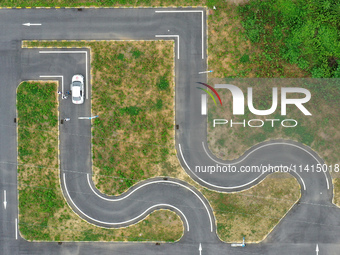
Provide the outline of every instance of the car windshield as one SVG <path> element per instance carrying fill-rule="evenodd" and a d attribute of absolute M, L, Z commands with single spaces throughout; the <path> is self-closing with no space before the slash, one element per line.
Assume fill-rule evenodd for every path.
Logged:
<path fill-rule="evenodd" d="M 73 100 L 76 101 L 80 101 L 81 97 L 73 97 Z"/>
<path fill-rule="evenodd" d="M 81 82 L 79 81 L 74 81 L 73 84 L 73 86 L 80 86 L 81 84 Z"/>

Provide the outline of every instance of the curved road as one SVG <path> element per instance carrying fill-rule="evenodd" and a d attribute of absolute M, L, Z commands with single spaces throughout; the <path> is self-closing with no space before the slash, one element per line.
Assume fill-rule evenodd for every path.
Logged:
<path fill-rule="evenodd" d="M 23 79 L 38 79 L 40 75 L 61 75 L 65 81 L 69 81 L 72 74 L 78 72 L 85 73 L 89 62 L 88 55 L 78 53 L 60 54 L 56 53 L 42 54 L 36 49 L 20 49 L 21 40 L 32 39 L 78 40 L 83 39 L 131 39 L 135 40 L 164 38 L 176 41 L 176 123 L 180 128 L 176 132 L 176 145 L 179 158 L 184 168 L 197 182 L 211 189 L 222 191 L 236 191 L 249 188 L 265 178 L 266 174 L 256 173 L 217 173 L 211 174 L 195 172 L 196 166 L 226 165 L 231 164 L 237 167 L 250 165 L 311 164 L 323 161 L 308 148 L 296 143 L 285 141 L 273 141 L 255 146 L 237 160 L 230 162 L 221 162 L 207 151 L 206 138 L 206 117 L 200 115 L 200 91 L 193 85 L 198 81 L 205 82 L 206 77 L 197 73 L 206 70 L 206 17 L 204 9 L 85 9 L 81 12 L 76 9 L 58 9 L 0 10 L 0 65 L 1 86 L 0 101 L 0 138 L 1 190 L 7 190 L 8 207 L 5 211 L 2 207 L 0 226 L 0 254 L 199 254 L 198 246 L 202 244 L 202 254 L 313 254 L 318 243 L 323 254 L 336 254 L 339 249 L 340 211 L 331 203 L 333 186 L 328 173 L 293 173 L 302 186 L 302 197 L 300 201 L 261 244 L 248 245 L 244 248 L 233 248 L 219 240 L 216 234 L 215 220 L 211 209 L 205 198 L 192 187 L 181 181 L 171 179 L 165 180 L 157 178 L 143 181 L 121 196 L 112 198 L 98 193 L 93 187 L 91 180 L 91 158 L 90 123 L 77 120 L 78 116 L 90 116 L 90 100 L 85 101 L 84 107 L 70 107 L 70 100 L 61 101 L 60 115 L 71 117 L 70 122 L 60 126 L 61 178 L 63 192 L 68 202 L 79 215 L 90 222 L 101 226 L 112 227 L 126 226 L 140 220 L 153 210 L 160 208 L 167 208 L 173 210 L 182 218 L 186 232 L 179 243 L 156 245 L 148 243 L 112 243 L 103 245 L 99 243 L 69 243 L 61 245 L 54 243 L 31 243 L 20 238 L 16 232 L 14 215 L 18 215 L 17 204 L 16 169 L 16 125 L 12 122 L 15 115 L 15 88 Z M 43 24 L 37 27 L 26 27 L 21 25 L 28 22 Z"/>

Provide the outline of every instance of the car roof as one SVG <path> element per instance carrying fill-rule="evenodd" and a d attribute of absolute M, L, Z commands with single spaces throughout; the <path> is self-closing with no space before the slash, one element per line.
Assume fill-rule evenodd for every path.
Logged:
<path fill-rule="evenodd" d="M 75 97 L 80 97 L 80 87 L 78 86 L 74 87 L 73 87 L 72 91 L 72 95 Z"/>

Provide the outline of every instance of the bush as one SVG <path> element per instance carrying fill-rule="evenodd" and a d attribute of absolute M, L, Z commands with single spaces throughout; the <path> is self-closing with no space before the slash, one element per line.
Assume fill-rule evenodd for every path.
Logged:
<path fill-rule="evenodd" d="M 135 58 L 139 58 L 142 54 L 142 52 L 138 50 L 136 50 L 132 52 L 132 56 Z"/>
<path fill-rule="evenodd" d="M 124 60 L 124 54 L 120 53 L 117 58 L 120 60 Z"/>
<path fill-rule="evenodd" d="M 157 110 L 161 110 L 163 106 L 163 102 L 162 99 L 158 99 L 156 102 L 155 107 Z"/>
<path fill-rule="evenodd" d="M 161 76 L 158 83 L 157 82 L 157 87 L 161 90 L 167 90 L 169 87 L 169 82 L 165 76 Z"/>
<path fill-rule="evenodd" d="M 131 116 L 135 116 L 138 115 L 138 114 L 141 110 L 142 109 L 136 106 L 130 106 L 128 107 L 122 108 L 120 109 L 120 113 L 123 114 L 125 113 Z"/>
<path fill-rule="evenodd" d="M 240 62 L 243 63 L 249 62 L 249 55 L 245 54 L 240 58 Z"/>
<path fill-rule="evenodd" d="M 226 140 L 222 138 L 222 139 L 217 140 L 217 143 L 221 146 L 223 147 L 225 144 L 225 142 Z"/>

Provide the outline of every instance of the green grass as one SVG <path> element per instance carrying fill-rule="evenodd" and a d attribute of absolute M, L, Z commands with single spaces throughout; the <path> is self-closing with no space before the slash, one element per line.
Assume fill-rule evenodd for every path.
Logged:
<path fill-rule="evenodd" d="M 49 139 L 49 135 L 43 132 L 39 133 L 39 130 L 48 130 L 57 127 L 57 114 L 52 110 L 56 108 L 56 103 L 54 99 L 51 95 L 54 95 L 55 85 L 46 84 L 46 86 L 42 86 L 38 83 L 28 83 L 24 82 L 18 89 L 17 100 L 17 107 L 19 114 L 20 126 L 25 127 L 24 129 L 19 130 L 18 137 L 19 136 L 20 143 L 18 148 L 19 158 L 22 162 L 26 163 L 28 158 L 31 160 L 33 156 L 34 161 L 39 161 L 38 156 L 42 148 L 38 146 L 36 147 L 32 146 L 32 140 L 35 141 L 34 144 L 44 143 Z M 46 148 L 45 157 L 51 160 L 55 151 L 51 147 Z M 33 128 L 37 131 L 33 132 L 30 132 L 27 127 Z M 23 91 L 22 86 L 27 89 Z"/>
<path fill-rule="evenodd" d="M 18 128 L 18 160 L 19 164 L 18 169 L 20 225 L 20 230 L 23 235 L 29 239 L 48 239 L 50 235 L 46 232 L 39 232 L 28 224 L 34 221 L 34 225 L 42 225 L 46 226 L 49 218 L 53 216 L 63 205 L 63 201 L 59 199 L 56 193 L 58 178 L 52 174 L 53 170 L 49 169 L 58 167 L 57 160 L 57 120 L 56 84 L 52 83 L 24 82 L 18 87 L 17 94 Z M 53 189 L 44 188 L 51 185 Z"/>
<path fill-rule="evenodd" d="M 339 31 L 340 23 L 339 15 L 340 11 L 340 3 L 336 0 L 319 1 L 305 0 L 290 1 L 272 0 L 263 1 L 259 0 L 254 0 L 245 5 L 239 6 L 238 10 L 245 33 L 250 42 L 258 49 L 262 49 L 255 55 L 258 61 L 264 61 L 265 66 L 259 67 L 258 74 L 262 77 L 266 77 L 269 71 L 271 77 L 272 70 L 267 69 L 275 69 L 277 63 L 284 61 L 296 65 L 301 69 L 308 72 L 313 78 L 340 78 L 340 67 L 339 63 L 340 55 Z"/>

